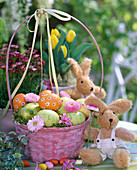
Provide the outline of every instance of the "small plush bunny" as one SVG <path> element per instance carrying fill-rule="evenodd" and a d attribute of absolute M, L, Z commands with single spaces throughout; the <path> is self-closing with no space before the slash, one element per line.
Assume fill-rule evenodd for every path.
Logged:
<path fill-rule="evenodd" d="M 71 68 L 70 68 L 73 73 L 76 77 L 77 78 L 77 82 L 76 89 L 66 89 L 65 91 L 70 95 L 72 99 L 76 100 L 82 97 L 86 97 L 90 95 L 91 93 L 95 95 L 96 96 L 98 96 L 99 95 L 100 87 L 94 85 L 94 84 L 91 79 L 90 81 L 89 74 L 90 70 L 92 61 L 91 59 L 85 58 L 82 63 L 81 66 L 73 59 L 72 58 L 68 58 L 67 61 L 68 63 L 72 63 Z M 106 93 L 104 89 L 101 90 L 100 98 L 104 98 L 106 95 Z"/>
<path fill-rule="evenodd" d="M 94 144 L 92 144 L 90 148 L 86 149 L 81 149 L 80 154 L 81 158 L 86 164 L 91 165 L 97 165 L 103 161 L 108 157 L 108 158 L 113 159 L 115 166 L 119 168 L 123 168 L 127 167 L 130 161 L 130 154 L 126 146 L 123 142 L 124 141 L 134 141 L 135 137 L 135 135 L 125 129 L 120 127 L 116 129 L 116 126 L 119 120 L 117 114 L 122 114 L 129 110 L 132 106 L 132 105 L 131 101 L 124 99 L 120 99 L 116 101 L 113 102 L 108 106 L 102 101 L 98 98 L 93 96 L 88 96 L 85 101 L 86 106 L 87 105 L 92 105 L 97 106 L 99 110 L 98 122 L 99 126 L 100 124 L 101 130 L 94 128 L 91 127 L 91 131 L 90 140 L 94 140 Z M 89 127 L 87 127 L 84 132 L 85 137 L 88 138 L 89 132 Z"/>

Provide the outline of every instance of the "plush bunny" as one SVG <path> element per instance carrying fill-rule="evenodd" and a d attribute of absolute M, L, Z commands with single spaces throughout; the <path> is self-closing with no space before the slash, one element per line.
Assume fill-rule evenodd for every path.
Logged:
<path fill-rule="evenodd" d="M 85 101 L 86 106 L 87 105 L 92 105 L 97 106 L 99 110 L 98 122 L 99 126 L 100 124 L 101 130 L 94 128 L 91 127 L 91 131 L 90 140 L 94 140 L 94 144 L 92 144 L 90 148 L 86 149 L 85 148 L 81 149 L 80 154 L 82 160 L 89 165 L 96 165 L 100 163 L 106 159 L 107 157 L 113 159 L 115 166 L 119 168 L 123 168 L 127 167 L 130 161 L 130 154 L 126 146 L 123 142 L 124 141 L 134 141 L 135 137 L 135 135 L 125 129 L 120 127 L 116 129 L 116 126 L 119 120 L 117 114 L 122 114 L 129 110 L 132 106 L 132 105 L 131 101 L 124 99 L 120 99 L 111 103 L 108 107 L 103 101 L 96 97 L 92 96 L 88 96 Z M 88 138 L 89 132 L 89 127 L 87 127 L 84 132 L 85 137 Z"/>
<path fill-rule="evenodd" d="M 94 84 L 91 79 L 90 81 L 89 74 L 90 70 L 92 61 L 91 59 L 85 58 L 82 63 L 81 66 L 73 59 L 72 58 L 68 58 L 67 61 L 68 63 L 72 63 L 71 67 L 70 68 L 74 75 L 76 76 L 77 80 L 76 90 L 74 89 L 67 89 L 65 90 L 71 97 L 72 98 L 75 100 L 76 100 L 82 97 L 86 97 L 90 95 L 91 93 L 95 95 L 96 96 L 98 96 L 99 95 L 100 87 L 94 85 Z M 104 98 L 106 95 L 106 93 L 104 89 L 101 90 L 100 98 Z"/>

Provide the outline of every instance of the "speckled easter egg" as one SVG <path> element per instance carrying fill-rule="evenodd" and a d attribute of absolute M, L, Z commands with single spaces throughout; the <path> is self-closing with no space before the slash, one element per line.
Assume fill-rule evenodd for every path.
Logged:
<path fill-rule="evenodd" d="M 52 125 L 57 125 L 59 121 L 59 116 L 55 111 L 47 109 L 45 109 L 40 111 L 36 114 L 39 116 L 43 118 L 45 122 L 45 126 L 50 127 L 54 126 Z"/>
<path fill-rule="evenodd" d="M 50 90 L 45 90 L 43 91 L 39 94 L 40 97 L 45 96 L 48 94 L 54 93 Z"/>
<path fill-rule="evenodd" d="M 38 103 L 29 103 L 19 109 L 18 114 L 18 116 L 25 120 L 29 120 L 33 118 L 31 117 L 33 117 L 42 109 L 40 108 Z"/>
<path fill-rule="evenodd" d="M 13 107 L 16 112 L 23 106 L 27 104 L 27 103 L 25 99 L 25 94 L 21 93 L 20 93 L 16 95 L 13 100 Z"/>
<path fill-rule="evenodd" d="M 45 95 L 47 96 L 41 96 L 39 100 L 39 105 L 41 109 L 50 109 L 55 111 L 59 109 L 61 107 L 62 103 L 62 99 L 57 95 L 53 93 L 49 94 Z"/>
<path fill-rule="evenodd" d="M 80 112 L 74 112 L 72 113 L 67 113 L 67 118 L 71 118 L 70 123 L 71 121 L 72 125 L 78 125 L 84 122 L 85 122 L 86 118 L 84 114 Z"/>

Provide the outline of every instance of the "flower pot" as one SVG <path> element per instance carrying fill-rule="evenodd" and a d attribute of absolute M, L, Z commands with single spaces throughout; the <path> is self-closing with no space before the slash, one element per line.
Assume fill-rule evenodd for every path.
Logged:
<path fill-rule="evenodd" d="M 67 89 L 74 89 L 76 87 L 76 83 L 75 85 L 67 86 L 59 86 L 59 92 L 64 90 Z M 43 82 L 42 86 L 42 90 L 46 90 L 47 88 L 47 84 L 46 86 Z M 54 85 L 53 90 L 53 92 L 56 93 L 56 87 Z"/>

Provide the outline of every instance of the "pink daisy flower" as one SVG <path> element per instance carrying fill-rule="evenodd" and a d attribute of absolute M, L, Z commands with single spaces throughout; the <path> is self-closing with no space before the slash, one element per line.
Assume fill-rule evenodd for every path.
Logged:
<path fill-rule="evenodd" d="M 27 102 L 34 103 L 38 103 L 40 96 L 33 93 L 29 93 L 25 95 L 25 99 Z"/>
<path fill-rule="evenodd" d="M 85 107 L 89 110 L 90 110 L 98 112 L 99 111 L 98 107 L 90 104 Z"/>
<path fill-rule="evenodd" d="M 68 93 L 64 91 L 60 91 L 60 96 L 62 97 L 66 97 L 71 98 L 69 94 Z"/>
<path fill-rule="evenodd" d="M 30 119 L 27 124 L 28 130 L 33 132 L 37 132 L 38 130 L 42 129 L 45 123 L 43 118 L 39 116 L 38 117 L 37 115 L 33 117 L 31 121 Z"/>
<path fill-rule="evenodd" d="M 80 103 L 76 101 L 69 101 L 65 104 L 64 108 L 66 111 L 70 113 L 71 112 L 75 112 L 79 110 L 80 108 Z"/>

